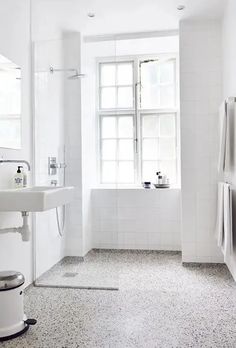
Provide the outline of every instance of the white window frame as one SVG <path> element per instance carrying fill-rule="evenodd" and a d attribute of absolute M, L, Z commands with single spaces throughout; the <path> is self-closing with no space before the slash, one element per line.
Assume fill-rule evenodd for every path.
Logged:
<path fill-rule="evenodd" d="M 97 66 L 97 82 L 96 87 L 97 93 L 96 112 L 97 116 L 98 138 L 98 153 L 97 155 L 99 172 L 98 183 L 103 187 L 113 186 L 115 185 L 133 187 L 140 187 L 142 180 L 142 139 L 141 130 L 142 132 L 141 124 L 142 114 L 150 115 L 152 114 L 156 115 L 171 114 L 175 114 L 175 127 L 176 135 L 175 133 L 176 145 L 176 182 L 171 185 L 175 187 L 180 187 L 180 136 L 179 131 L 180 127 L 179 110 L 179 70 L 178 68 L 179 64 L 178 53 L 165 53 L 165 54 L 124 56 L 98 58 L 96 62 Z M 137 137 L 137 151 L 134 151 L 134 183 L 113 183 L 115 184 L 107 183 L 102 183 L 102 156 L 101 116 L 118 116 L 120 115 L 131 115 L 134 119 L 134 141 Z M 137 115 L 135 111 L 135 84 L 139 82 L 140 78 L 139 73 L 139 62 L 148 59 L 157 59 L 162 60 L 175 59 L 175 92 L 176 106 L 173 108 L 143 109 L 140 108 L 140 104 L 138 102 Z M 134 82 L 133 99 L 134 97 L 133 108 L 125 109 L 127 108 L 122 108 L 100 109 L 101 94 L 100 91 L 100 64 L 107 63 L 118 63 L 121 62 L 133 62 L 134 71 L 133 72 Z M 134 142 L 134 149 L 135 147 L 135 140 Z"/>

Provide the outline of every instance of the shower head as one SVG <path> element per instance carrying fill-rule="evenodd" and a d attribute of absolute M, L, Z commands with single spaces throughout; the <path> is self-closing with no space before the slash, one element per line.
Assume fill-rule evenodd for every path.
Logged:
<path fill-rule="evenodd" d="M 86 77 L 86 75 L 78 72 L 79 71 L 75 70 L 75 74 L 72 75 L 68 77 L 68 79 L 73 80 L 82 78 Z"/>

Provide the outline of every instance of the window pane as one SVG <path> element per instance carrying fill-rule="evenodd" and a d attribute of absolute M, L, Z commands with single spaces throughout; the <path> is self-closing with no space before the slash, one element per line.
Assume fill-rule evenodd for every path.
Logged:
<path fill-rule="evenodd" d="M 162 174 L 167 175 L 167 176 L 170 180 L 170 183 L 176 183 L 177 179 L 176 168 L 176 161 L 162 161 L 161 164 L 161 169 Z"/>
<path fill-rule="evenodd" d="M 119 166 L 118 173 L 119 183 L 133 183 L 134 181 L 134 166 L 133 162 L 119 162 Z"/>
<path fill-rule="evenodd" d="M 115 64 L 101 64 L 101 86 L 114 86 L 116 83 L 116 68 Z"/>
<path fill-rule="evenodd" d="M 153 61 L 155 62 L 141 63 L 141 67 L 140 71 L 141 75 L 141 107 L 147 109 L 152 108 L 156 108 L 158 107 L 160 103 L 159 98 L 159 76 L 158 61 Z"/>
<path fill-rule="evenodd" d="M 115 117 L 103 117 L 102 120 L 102 138 L 115 138 L 116 136 L 116 121 Z"/>
<path fill-rule="evenodd" d="M 116 176 L 116 162 L 107 162 L 103 161 L 102 164 L 102 182 L 105 183 L 115 183 L 117 181 Z"/>
<path fill-rule="evenodd" d="M 170 108 L 175 106 L 175 95 L 174 86 L 172 85 L 170 86 L 161 86 L 160 89 L 160 100 L 161 106 L 162 108 L 167 107 L 167 108 L 170 107 Z"/>
<path fill-rule="evenodd" d="M 170 84 L 174 83 L 174 63 L 173 61 L 171 62 L 167 62 L 160 65 L 160 80 L 161 84 Z"/>
<path fill-rule="evenodd" d="M 158 156 L 158 140 L 156 139 L 144 139 L 143 142 L 142 147 L 143 159 L 146 160 L 157 160 Z"/>
<path fill-rule="evenodd" d="M 150 181 L 154 183 L 155 183 L 156 179 L 156 173 L 160 168 L 160 167 L 156 161 L 143 161 L 142 168 L 143 172 L 142 173 L 142 181 Z"/>
<path fill-rule="evenodd" d="M 133 138 L 133 117 L 129 117 L 123 116 L 118 118 L 118 137 L 123 138 Z"/>
<path fill-rule="evenodd" d="M 143 86 L 142 84 L 141 93 L 141 108 L 144 109 L 148 109 L 157 108 L 160 106 L 160 102 L 159 89 L 158 85 L 148 86 Z"/>
<path fill-rule="evenodd" d="M 116 140 L 103 140 L 102 143 L 102 159 L 105 160 L 115 160 L 116 158 Z"/>
<path fill-rule="evenodd" d="M 118 87 L 118 107 L 123 108 L 129 108 L 133 107 L 133 88 L 131 87 Z"/>
<path fill-rule="evenodd" d="M 164 115 L 160 116 L 160 136 L 175 136 L 175 116 L 173 115 Z"/>
<path fill-rule="evenodd" d="M 142 121 L 142 136 L 145 137 L 157 137 L 158 135 L 158 117 L 156 116 L 143 116 Z"/>
<path fill-rule="evenodd" d="M 108 108 L 115 108 L 116 106 L 116 88 L 112 87 L 106 87 L 101 89 L 101 108 L 105 109 Z"/>
<path fill-rule="evenodd" d="M 134 156 L 134 151 L 133 144 L 134 146 L 133 140 L 119 140 L 119 160 L 133 160 Z"/>
<path fill-rule="evenodd" d="M 174 159 L 175 157 L 175 138 L 161 138 L 159 139 L 160 149 L 160 157 L 163 159 Z"/>
<path fill-rule="evenodd" d="M 133 64 L 131 63 L 124 63 L 122 64 L 118 64 L 117 69 L 117 73 L 118 85 L 132 85 L 133 83 Z"/>

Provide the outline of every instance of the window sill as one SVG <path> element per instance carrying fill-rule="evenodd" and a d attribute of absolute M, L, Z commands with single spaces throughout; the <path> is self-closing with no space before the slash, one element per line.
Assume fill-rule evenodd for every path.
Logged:
<path fill-rule="evenodd" d="M 142 186 L 126 185 L 99 185 L 97 186 L 92 188 L 92 190 L 144 190 L 148 191 L 153 190 L 162 191 L 177 190 L 181 190 L 181 187 L 177 185 L 170 186 L 170 188 L 155 188 L 153 185 L 150 189 L 146 189 Z"/>

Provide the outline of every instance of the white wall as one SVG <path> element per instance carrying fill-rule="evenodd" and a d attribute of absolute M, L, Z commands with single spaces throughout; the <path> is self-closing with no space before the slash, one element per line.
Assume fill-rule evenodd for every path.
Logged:
<path fill-rule="evenodd" d="M 0 53 L 14 62 L 22 68 L 22 150 L 14 150 L 0 149 L 0 156 L 12 159 L 25 159 L 31 162 L 31 128 L 30 105 L 31 96 L 30 89 L 30 39 L 29 22 L 30 18 L 29 7 L 29 0 L 7 0 L 9 1 L 0 0 L 0 7 L 1 8 L 0 15 L 1 28 L 0 35 Z M 31 242 L 22 243 L 20 235 L 9 234 L 0 236 L 0 270 L 4 270 L 11 269 L 20 271 L 25 275 L 27 284 L 32 281 L 32 269 L 31 246 Z M 0 166 L 0 187 L 3 188 L 11 187 L 12 183 L 12 178 L 17 168 L 16 165 L 11 165 L 5 164 Z M 14 225 L 21 225 L 22 221 L 19 213 L 2 213 L 0 216 L 0 228 L 7 227 Z"/>
<path fill-rule="evenodd" d="M 236 44 L 235 40 L 236 24 L 236 4 L 235 0 L 228 0 L 226 8 L 222 25 L 222 43 L 223 65 L 223 96 L 222 100 L 228 97 L 232 96 L 236 97 Z M 236 280 L 236 257 L 235 253 L 226 260 L 226 265 L 227 264 L 235 280 Z M 230 182 L 235 186 L 236 184 L 236 168 L 234 164 L 234 167 L 230 173 L 226 173 L 224 180 Z M 233 191 L 233 195 L 234 217 L 235 215 L 236 197 L 235 190 Z M 234 118 L 233 123 L 234 121 L 235 133 L 236 131 L 236 123 Z M 236 138 L 235 140 L 234 148 L 236 148 Z M 235 156 L 234 163 L 236 163 L 236 154 Z M 236 222 L 234 218 L 234 227 Z M 235 228 L 234 231 L 235 234 Z"/>
<path fill-rule="evenodd" d="M 218 148 L 218 109 L 222 99 L 221 62 L 221 29 L 220 22 L 216 21 L 193 22 L 184 20 L 180 25 L 180 87 L 181 121 L 181 151 L 182 195 L 182 249 L 184 262 L 222 262 L 222 256 L 216 244 L 214 233 L 216 218 L 216 198 L 218 177 L 217 172 Z"/>
<path fill-rule="evenodd" d="M 141 189 L 95 189 L 92 194 L 93 202 L 93 247 L 98 248 L 125 249 L 165 250 L 181 250 L 181 224 L 180 203 L 181 193 L 180 189 L 166 189 L 162 190 L 154 189 Z"/>

